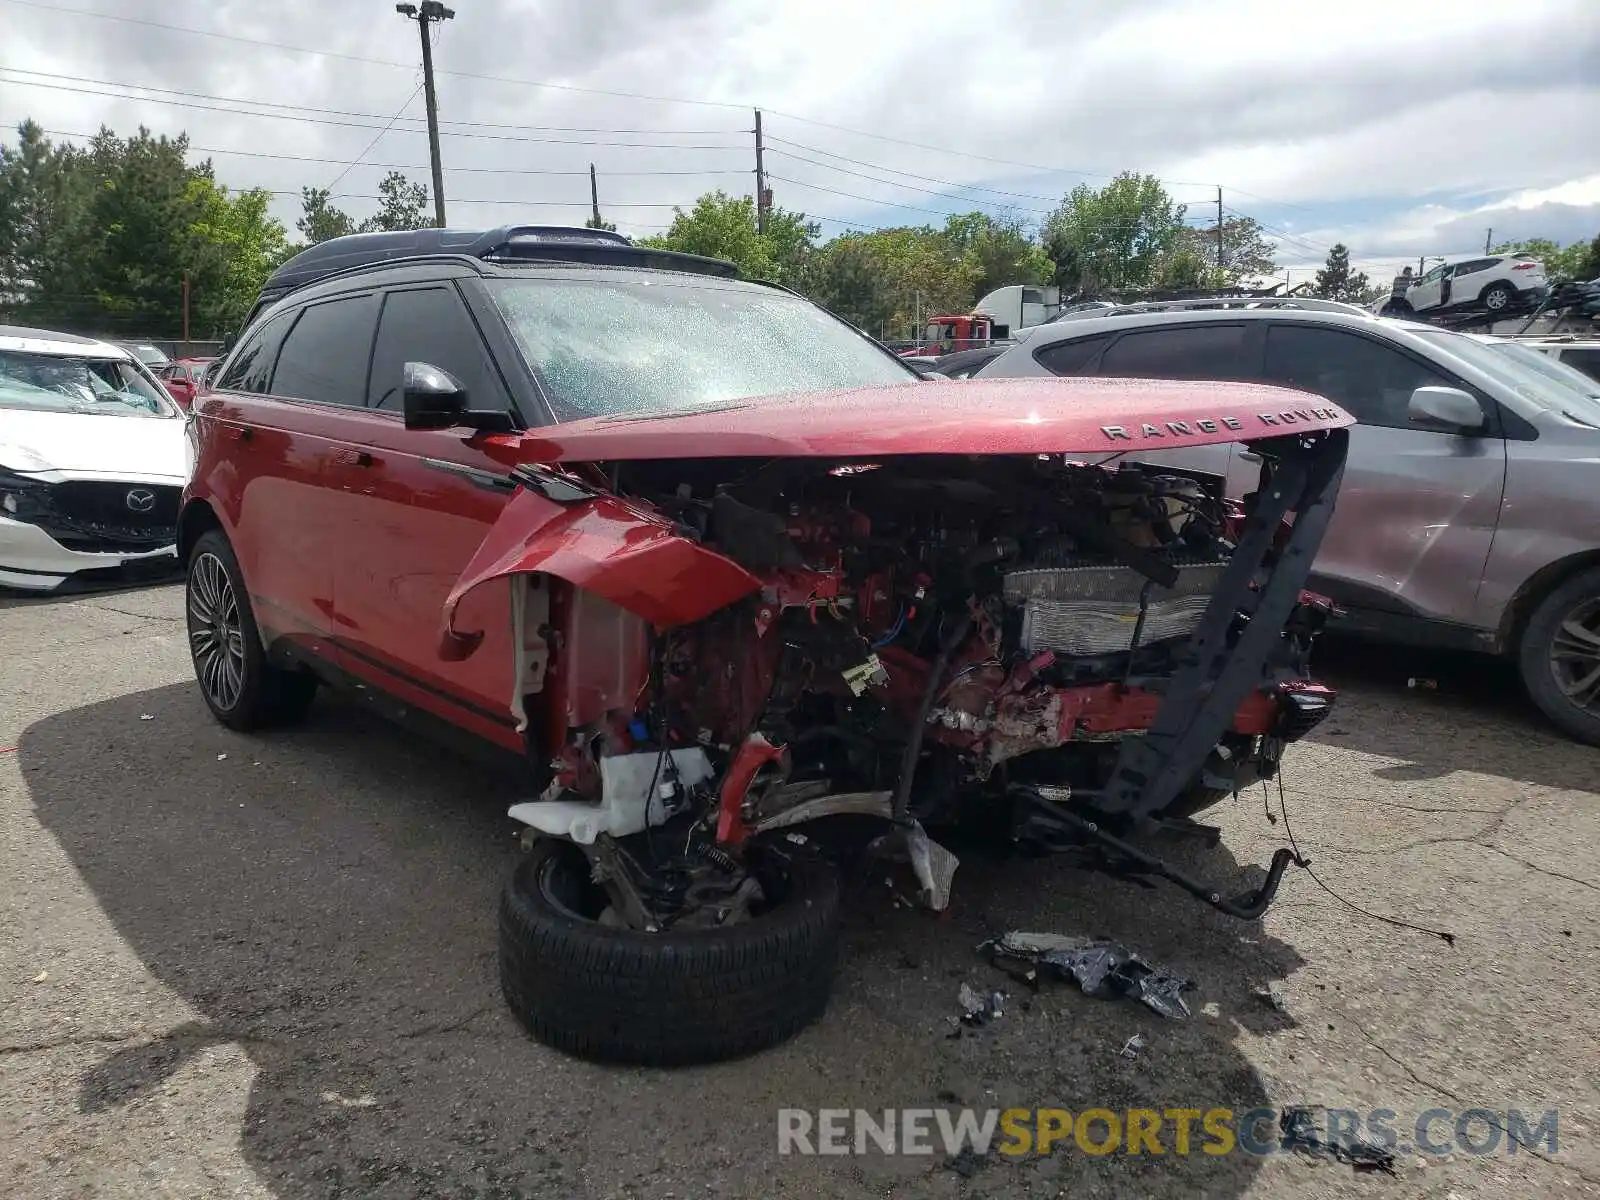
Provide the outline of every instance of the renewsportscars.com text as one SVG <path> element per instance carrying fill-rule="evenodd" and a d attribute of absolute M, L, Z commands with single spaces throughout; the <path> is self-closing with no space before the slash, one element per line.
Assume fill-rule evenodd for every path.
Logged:
<path fill-rule="evenodd" d="M 1240 1152 L 1261 1156 L 1289 1152 L 1280 1134 L 1281 1110 L 1264 1106 L 1237 1113 L 1229 1108 L 1104 1109 L 1071 1110 L 1044 1107 L 978 1110 L 945 1108 L 778 1110 L 778 1151 L 780 1155 L 923 1154 L 997 1153 L 1012 1156 L 1074 1151 L 1092 1155 L 1230 1154 Z M 1330 1144 L 1373 1144 L 1400 1154 L 1514 1154 L 1526 1148 L 1553 1155 L 1558 1152 L 1558 1112 L 1550 1109 L 1531 1117 L 1519 1110 L 1429 1108 L 1408 1119 L 1389 1109 L 1329 1109 L 1324 1110 L 1320 1131 Z"/>

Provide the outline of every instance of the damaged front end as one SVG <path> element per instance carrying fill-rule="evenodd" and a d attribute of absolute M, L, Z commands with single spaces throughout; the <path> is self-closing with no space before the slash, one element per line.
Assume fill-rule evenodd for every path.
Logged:
<path fill-rule="evenodd" d="M 1262 889 L 1228 901 L 1130 841 L 1160 829 L 1196 832 L 1195 814 L 1277 771 L 1283 751 L 1327 716 L 1335 695 L 1309 678 L 1309 652 L 1331 606 L 1301 591 L 1333 506 L 1348 443 L 1342 427 L 1253 440 L 1262 461 L 1260 487 L 1239 507 L 1224 500 L 1218 479 L 1135 463 L 1088 464 L 1057 454 L 889 455 L 861 461 L 814 457 L 639 460 L 523 470 L 519 490 L 451 597 L 507 576 L 512 584 L 517 714 L 548 780 L 540 797 L 511 810 L 531 830 L 580 844 L 612 898 L 609 919 L 641 929 L 738 921 L 761 909 L 763 862 L 795 852 L 818 822 L 853 823 L 878 850 L 909 860 L 926 905 L 944 907 L 956 862 L 926 830 L 980 824 L 1028 851 L 1073 850 L 1112 870 L 1167 877 L 1220 909 L 1248 919 L 1264 910 L 1290 857 L 1281 850 Z M 473 635 L 448 628 L 441 653 L 475 653 Z"/>

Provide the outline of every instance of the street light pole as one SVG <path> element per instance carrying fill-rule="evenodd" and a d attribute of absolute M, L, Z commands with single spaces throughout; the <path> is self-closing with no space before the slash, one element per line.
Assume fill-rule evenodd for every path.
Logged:
<path fill-rule="evenodd" d="M 402 15 L 417 21 L 420 35 L 424 78 L 425 99 L 429 139 L 436 226 L 445 227 L 446 221 L 436 97 L 429 26 L 453 18 L 456 13 L 438 0 L 424 0 L 420 5 L 405 3 L 396 4 L 395 10 Z"/>

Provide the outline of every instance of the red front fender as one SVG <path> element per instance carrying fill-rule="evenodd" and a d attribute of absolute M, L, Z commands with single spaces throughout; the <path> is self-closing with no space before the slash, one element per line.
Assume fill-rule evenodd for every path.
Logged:
<path fill-rule="evenodd" d="M 596 594 L 660 628 L 692 623 L 759 588 L 760 581 L 738 564 L 680 534 L 666 518 L 609 496 L 598 496 L 571 504 L 560 504 L 524 487 L 511 498 L 448 595 L 443 614 L 440 655 L 456 661 L 473 653 L 482 635 L 454 631 L 452 621 L 462 597 L 485 582 L 515 574 L 545 573 Z"/>

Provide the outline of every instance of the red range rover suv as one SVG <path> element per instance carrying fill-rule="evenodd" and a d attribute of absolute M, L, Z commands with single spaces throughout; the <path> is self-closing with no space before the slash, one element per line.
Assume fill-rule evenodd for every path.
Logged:
<path fill-rule="evenodd" d="M 744 1053 L 786 1037 L 823 1010 L 837 957 L 840 847 L 901 860 L 931 908 L 947 903 L 956 858 L 928 833 L 978 818 L 1027 851 L 1070 849 L 1116 871 L 1161 877 L 1241 919 L 1264 911 L 1292 854 L 1280 848 L 1262 885 L 1241 895 L 1175 870 L 1145 846 L 1154 831 L 1210 835 L 1195 815 L 1275 771 L 1286 747 L 1326 715 L 1333 696 L 1308 678 L 1308 654 L 1328 606 L 1301 590 L 1337 492 L 1350 418 L 1315 397 L 1271 387 L 1129 380 L 924 381 L 879 345 L 789 290 L 739 279 L 729 264 L 646 249 L 595 231 L 519 227 L 356 236 L 315 246 L 282 268 L 191 420 L 196 466 L 180 518 L 189 632 L 200 690 L 217 719 L 240 731 L 304 715 L 319 684 L 352 681 L 525 757 L 530 797 L 510 810 L 529 844 L 501 899 L 500 958 L 504 997 L 534 1035 L 579 1055 L 676 1063 Z M 1219 479 L 1138 463 L 1141 449 L 1243 441 L 1262 457 L 1262 485 L 1240 506 L 1225 500 Z"/>

